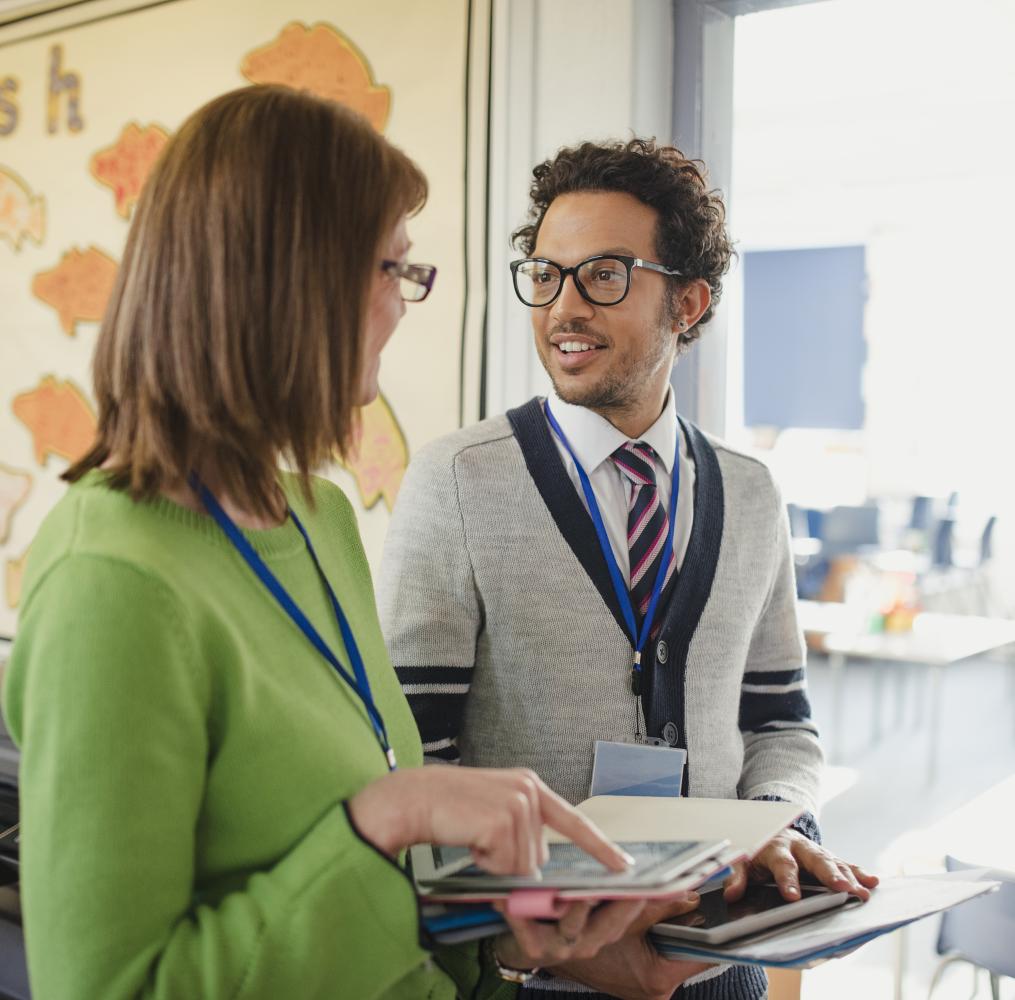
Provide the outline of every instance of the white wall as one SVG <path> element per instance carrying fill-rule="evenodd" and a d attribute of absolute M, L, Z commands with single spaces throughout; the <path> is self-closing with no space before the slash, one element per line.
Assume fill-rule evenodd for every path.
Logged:
<path fill-rule="evenodd" d="M 487 348 L 486 413 L 495 414 L 547 390 L 548 382 L 533 348 L 528 310 L 515 300 L 507 264 L 518 255 L 509 247 L 510 232 L 525 221 L 532 167 L 563 146 L 585 139 L 627 138 L 634 134 L 669 140 L 672 126 L 673 19 L 670 0 L 494 0 L 493 75 L 492 79 L 489 252 L 490 266 Z"/>

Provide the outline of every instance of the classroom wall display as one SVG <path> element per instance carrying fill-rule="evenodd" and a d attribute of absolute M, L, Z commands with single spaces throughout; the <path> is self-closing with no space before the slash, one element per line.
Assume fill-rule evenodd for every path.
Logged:
<path fill-rule="evenodd" d="M 438 0 L 424 5 L 391 0 L 301 0 L 283 5 L 263 0 L 98 0 L 0 25 L 0 635 L 14 635 L 23 575 L 33 535 L 66 486 L 59 476 L 93 439 L 97 415 L 91 393 L 90 362 L 134 209 L 150 171 L 174 131 L 192 111 L 219 93 L 263 82 L 302 88 L 352 107 L 421 164 L 431 184 L 428 206 L 410 225 L 412 259 L 438 265 L 438 282 L 426 303 L 411 306 L 382 362 L 380 398 L 362 413 L 360 437 L 351 455 L 325 470 L 356 504 L 369 559 L 377 565 L 390 511 L 413 450 L 474 415 L 473 389 L 480 384 L 483 299 L 486 98 L 490 0 Z"/>
<path fill-rule="evenodd" d="M 37 245 L 41 245 L 44 233 L 45 221 L 45 198 L 33 195 L 26 182 L 11 171 L 0 169 L 0 239 L 6 240 L 14 251 L 19 251 L 25 239 L 30 239 Z"/>
<path fill-rule="evenodd" d="M 123 219 L 128 219 L 151 169 L 169 138 L 168 133 L 157 125 L 140 126 L 137 122 L 130 122 L 125 126 L 114 144 L 95 153 L 90 162 L 89 171 L 96 181 L 111 188 L 115 198 L 116 211 Z"/>

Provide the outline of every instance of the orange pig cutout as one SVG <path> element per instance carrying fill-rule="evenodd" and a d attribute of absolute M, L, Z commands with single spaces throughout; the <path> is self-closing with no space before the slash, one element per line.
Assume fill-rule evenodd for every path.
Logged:
<path fill-rule="evenodd" d="M 15 251 L 19 251 L 25 239 L 30 239 L 37 245 L 41 245 L 45 229 L 45 198 L 40 195 L 33 195 L 26 182 L 10 170 L 0 169 L 0 238 L 8 241 Z"/>
<path fill-rule="evenodd" d="M 69 336 L 74 336 L 76 324 L 81 321 L 98 321 L 102 318 L 114 285 L 118 264 L 98 248 L 92 246 L 83 252 L 74 247 L 63 255 L 59 264 L 53 269 L 36 274 L 33 279 L 31 289 L 34 296 L 57 310 L 63 331 Z"/>
<path fill-rule="evenodd" d="M 115 144 L 100 150 L 93 155 L 90 162 L 90 172 L 97 181 L 113 190 L 117 212 L 123 219 L 128 219 L 152 168 L 169 139 L 169 134 L 155 124 L 142 128 L 132 121 L 125 126 Z"/>
<path fill-rule="evenodd" d="M 338 102 L 364 115 L 378 131 L 383 131 L 390 113 L 391 95 L 389 87 L 376 85 L 366 59 L 349 39 L 332 27 L 319 23 L 310 28 L 299 22 L 293 22 L 283 28 L 276 40 L 247 54 L 240 67 L 244 76 L 252 82 L 260 84 L 275 83 L 310 92 L 318 96 Z"/>
<path fill-rule="evenodd" d="M 344 464 L 355 478 L 363 506 L 369 510 L 383 497 L 388 510 L 392 509 L 408 464 L 408 452 L 405 438 L 387 401 L 381 395 L 359 412 L 360 425 L 355 444 Z"/>
<path fill-rule="evenodd" d="M 32 433 L 35 458 L 39 465 L 44 465 L 51 454 L 73 461 L 82 456 L 93 444 L 97 428 L 97 422 L 93 410 L 81 391 L 70 381 L 59 382 L 52 376 L 45 376 L 35 389 L 16 395 L 12 405 L 13 413 Z"/>

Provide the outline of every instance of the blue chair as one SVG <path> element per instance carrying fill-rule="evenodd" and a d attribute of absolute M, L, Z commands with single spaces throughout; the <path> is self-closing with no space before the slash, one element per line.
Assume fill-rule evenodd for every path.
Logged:
<path fill-rule="evenodd" d="M 793 503 L 787 503 L 787 509 L 791 535 L 793 537 L 811 537 L 810 527 L 807 510 Z"/>
<path fill-rule="evenodd" d="M 932 977 L 929 996 L 932 996 L 945 967 L 961 960 L 989 973 L 993 1000 L 1000 1000 L 1000 977 L 1015 977 L 1015 874 L 991 871 L 988 877 L 1003 882 L 998 891 L 969 901 L 943 913 L 936 949 L 944 958 Z M 969 870 L 979 867 L 948 856 L 945 860 L 947 871 Z"/>
<path fill-rule="evenodd" d="M 816 551 L 808 551 L 803 555 L 794 543 L 794 555 L 797 589 L 797 596 L 802 599 L 818 599 L 828 571 L 828 560 L 822 555 L 820 547 L 821 543 L 822 512 L 788 503 L 787 508 L 792 540 L 805 539 L 816 546 Z"/>
<path fill-rule="evenodd" d="M 997 520 L 997 516 L 991 515 L 987 520 L 981 535 L 979 563 L 981 568 L 985 565 L 990 562 L 993 557 L 993 536 Z"/>
<path fill-rule="evenodd" d="M 850 555 L 877 548 L 880 542 L 879 521 L 879 509 L 874 503 L 862 506 L 836 506 L 824 512 L 821 528 L 822 554 L 827 558 L 839 555 Z"/>
<path fill-rule="evenodd" d="M 921 495 L 913 496 L 910 518 L 908 526 L 909 530 L 925 534 L 930 530 L 933 513 L 934 500 L 930 497 Z"/>
<path fill-rule="evenodd" d="M 930 567 L 920 578 L 920 588 L 929 609 L 956 611 L 960 613 L 1007 616 L 1008 608 L 998 608 L 998 597 L 992 584 L 991 574 L 997 516 L 991 515 L 984 523 L 976 551 L 956 549 L 955 540 L 957 521 L 953 516 L 944 517 L 937 522 L 933 533 Z"/>
<path fill-rule="evenodd" d="M 935 530 L 932 552 L 932 565 L 935 569 L 946 570 L 954 567 L 953 544 L 954 540 L 955 520 L 951 517 L 946 517 L 939 521 Z"/>

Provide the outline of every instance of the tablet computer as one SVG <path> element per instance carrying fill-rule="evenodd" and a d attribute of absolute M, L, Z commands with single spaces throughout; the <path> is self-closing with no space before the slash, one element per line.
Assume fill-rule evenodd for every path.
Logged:
<path fill-rule="evenodd" d="M 849 893 L 833 891 L 821 886 L 801 885 L 801 898 L 791 901 L 783 898 L 776 884 L 752 884 L 740 900 L 728 902 L 724 899 L 722 887 L 702 894 L 698 909 L 653 926 L 653 932 L 669 937 L 709 944 L 721 944 L 843 905 L 850 899 Z"/>
<path fill-rule="evenodd" d="M 662 886 L 683 874 L 705 859 L 711 858 L 726 846 L 726 841 L 670 841 L 666 842 L 623 842 L 618 845 L 636 860 L 625 872 L 612 872 L 574 844 L 558 843 L 549 844 L 549 857 L 538 873 L 528 876 L 490 874 L 476 864 L 467 848 L 418 845 L 411 849 L 413 875 L 420 886 L 436 891 L 455 890 L 474 892 L 490 890 L 505 891 L 528 888 L 549 889 L 632 889 Z"/>

